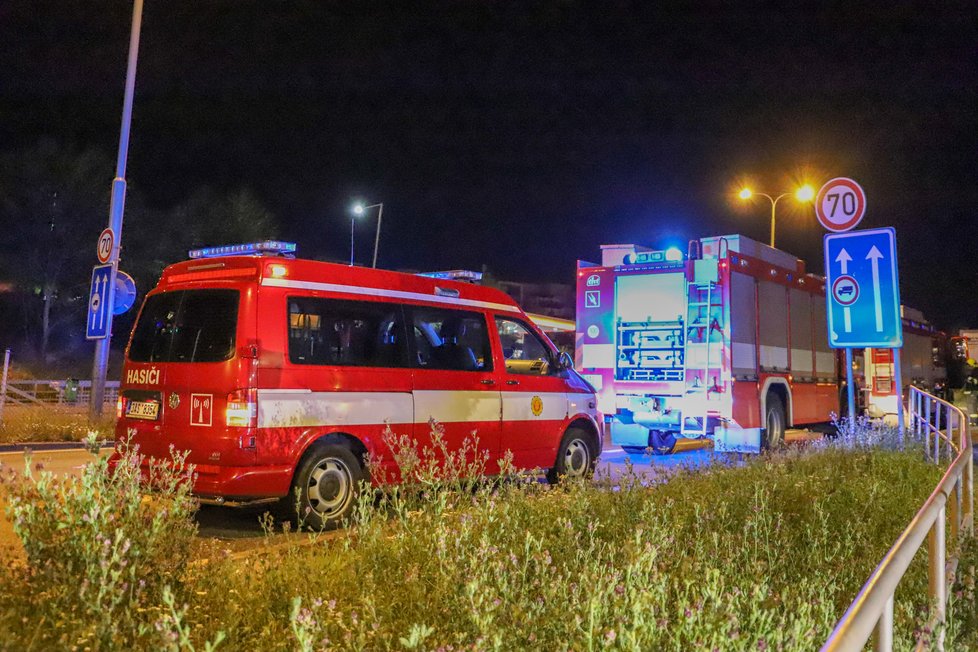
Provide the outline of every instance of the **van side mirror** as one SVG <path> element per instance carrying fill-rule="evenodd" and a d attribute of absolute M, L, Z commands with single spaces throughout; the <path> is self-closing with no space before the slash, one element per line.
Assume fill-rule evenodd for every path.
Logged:
<path fill-rule="evenodd" d="M 559 355 L 558 360 L 558 364 L 561 369 L 572 369 L 574 366 L 574 362 L 569 353 L 563 350 Z"/>

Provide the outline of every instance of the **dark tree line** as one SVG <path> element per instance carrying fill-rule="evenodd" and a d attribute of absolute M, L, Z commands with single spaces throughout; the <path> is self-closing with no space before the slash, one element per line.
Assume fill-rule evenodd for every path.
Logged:
<path fill-rule="evenodd" d="M 115 161 L 108 153 L 86 146 L 46 139 L 26 149 L 0 153 L 0 346 L 13 348 L 20 362 L 32 362 L 38 370 L 65 371 L 83 368 L 93 348 L 84 338 L 84 324 L 92 266 L 96 264 L 95 241 L 108 220 L 110 190 Z M 137 187 L 129 186 L 125 210 L 120 268 L 134 277 L 139 295 L 136 303 L 154 285 L 165 265 L 185 259 L 189 248 L 272 237 L 278 234 L 278 222 L 262 202 L 245 187 L 225 192 L 206 187 L 187 189 L 186 199 L 175 206 L 160 208 L 147 205 Z M 122 347 L 136 311 L 136 307 L 115 320 L 113 347 Z"/>

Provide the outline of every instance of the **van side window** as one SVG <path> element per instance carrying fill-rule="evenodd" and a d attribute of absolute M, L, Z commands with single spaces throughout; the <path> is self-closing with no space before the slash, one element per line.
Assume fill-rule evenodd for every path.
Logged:
<path fill-rule="evenodd" d="M 447 309 L 416 307 L 410 308 L 412 316 L 412 365 L 424 369 L 475 371 L 487 372 L 492 370 L 492 356 L 485 319 L 480 313 Z"/>
<path fill-rule="evenodd" d="M 355 301 L 302 297 L 288 297 L 289 361 L 296 364 L 343 366 L 406 367 L 401 306 L 388 303 Z"/>
<path fill-rule="evenodd" d="M 553 355 L 551 351 L 529 327 L 522 322 L 510 318 L 496 317 L 495 321 L 501 342 L 506 371 L 510 373 L 528 375 L 548 375 L 555 366 L 551 364 Z"/>

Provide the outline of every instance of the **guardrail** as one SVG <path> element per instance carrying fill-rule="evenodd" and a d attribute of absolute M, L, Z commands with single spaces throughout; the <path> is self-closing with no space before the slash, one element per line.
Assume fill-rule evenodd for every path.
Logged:
<path fill-rule="evenodd" d="M 929 458 L 936 464 L 942 464 L 942 449 L 946 458 L 953 459 L 938 485 L 871 575 L 821 648 L 823 652 L 862 650 L 870 638 L 874 636 L 874 650 L 889 651 L 893 647 L 894 592 L 926 538 L 928 551 L 929 597 L 933 608 L 928 625 L 934 637 L 930 644 L 943 651 L 947 595 L 957 567 L 957 557 L 953 553 L 950 560 L 946 560 L 946 510 L 950 507 L 950 538 L 953 551 L 962 533 L 973 535 L 973 458 L 971 437 L 967 416 L 958 408 L 915 387 L 910 387 L 909 406 L 910 417 L 909 432 L 923 441 Z M 926 641 L 921 640 L 916 647 L 923 650 Z M 957 432 L 958 442 L 953 441 Z"/>
<path fill-rule="evenodd" d="M 77 380 L 77 386 L 72 396 L 72 392 L 66 392 L 67 380 L 37 379 L 39 380 L 7 380 L 4 395 L 0 397 L 8 405 L 69 405 L 73 404 L 84 405 L 88 403 L 91 389 L 91 380 Z M 106 383 L 106 388 L 104 398 L 105 404 L 114 405 L 117 399 L 119 385 L 119 381 L 111 381 Z"/>

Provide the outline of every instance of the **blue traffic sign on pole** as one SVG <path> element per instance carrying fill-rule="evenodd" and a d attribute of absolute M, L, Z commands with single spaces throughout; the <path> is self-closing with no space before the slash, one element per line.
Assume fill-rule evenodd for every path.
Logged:
<path fill-rule="evenodd" d="M 877 229 L 828 234 L 824 236 L 827 311 L 829 344 L 834 348 L 857 347 L 898 348 L 902 346 L 902 323 L 901 319 L 895 229 L 889 227 Z"/>
<path fill-rule="evenodd" d="M 95 266 L 93 270 L 86 323 L 86 339 L 102 339 L 107 337 L 110 326 L 110 316 L 112 312 L 110 305 L 110 286 L 113 267 L 113 263 Z"/>

